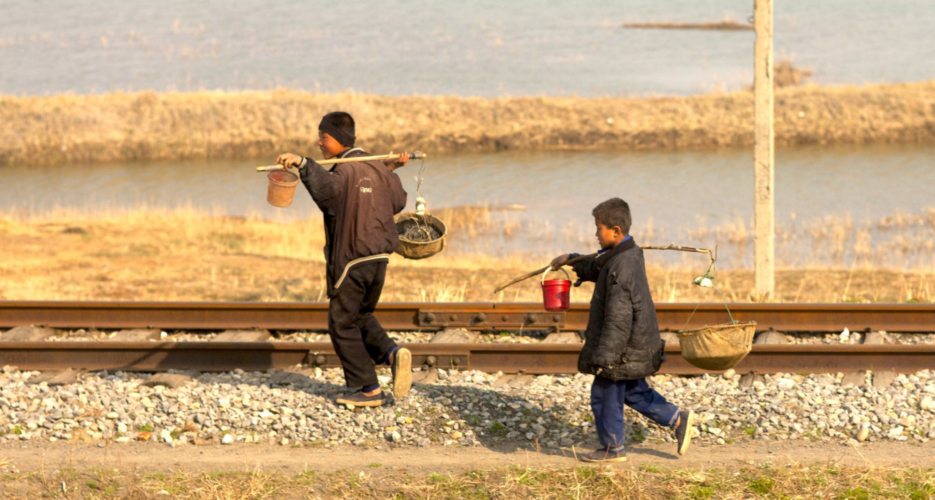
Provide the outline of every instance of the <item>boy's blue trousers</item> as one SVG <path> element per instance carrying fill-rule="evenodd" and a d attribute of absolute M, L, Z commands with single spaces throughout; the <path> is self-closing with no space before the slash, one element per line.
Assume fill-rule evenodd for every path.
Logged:
<path fill-rule="evenodd" d="M 678 419 L 679 411 L 677 406 L 666 401 L 664 397 L 650 387 L 644 379 L 614 381 L 600 376 L 595 376 L 591 390 L 591 404 L 599 440 L 603 448 L 618 451 L 624 449 L 624 404 L 635 410 L 661 426 L 674 427 Z"/>

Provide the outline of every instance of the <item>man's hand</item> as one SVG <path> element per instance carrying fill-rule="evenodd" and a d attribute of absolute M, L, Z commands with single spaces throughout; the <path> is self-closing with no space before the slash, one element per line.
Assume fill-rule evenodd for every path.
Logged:
<path fill-rule="evenodd" d="M 570 254 L 565 254 L 557 257 L 551 262 L 550 266 L 553 271 L 559 269 L 567 263 L 570 258 Z"/>
<path fill-rule="evenodd" d="M 298 168 L 305 159 L 301 156 L 289 153 L 285 153 L 280 155 L 277 159 L 276 163 L 284 166 L 287 168 Z"/>
<path fill-rule="evenodd" d="M 397 159 L 393 160 L 388 159 L 383 161 L 384 163 L 390 171 L 394 171 L 396 169 L 404 166 L 409 162 L 410 156 L 407 152 L 403 152 Z"/>

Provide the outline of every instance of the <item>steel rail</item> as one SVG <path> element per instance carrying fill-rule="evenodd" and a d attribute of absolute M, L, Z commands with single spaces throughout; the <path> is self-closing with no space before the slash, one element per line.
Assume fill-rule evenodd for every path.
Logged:
<path fill-rule="evenodd" d="M 40 325 L 63 328 L 130 328 L 153 327 L 165 329 L 212 330 L 235 328 L 261 328 L 277 330 L 327 330 L 327 303 L 166 302 L 70 302 L 0 301 L 0 329 L 23 325 Z M 384 327 L 393 330 L 435 330 L 451 327 L 479 330 L 514 329 L 584 330 L 588 321 L 589 304 L 573 304 L 567 312 L 555 313 L 545 312 L 540 304 L 524 303 L 386 303 L 379 306 L 375 314 Z M 846 327 L 857 332 L 868 329 L 898 332 L 935 332 L 935 304 L 761 304 L 739 303 L 729 305 L 734 318 L 740 321 L 756 321 L 760 330 L 772 328 L 781 331 L 840 331 Z M 657 303 L 656 308 L 660 329 L 682 330 L 691 316 L 689 327 L 724 323 L 729 319 L 723 304 L 710 304 L 672 303 Z"/>
<path fill-rule="evenodd" d="M 250 371 L 290 368 L 297 365 L 339 367 L 339 362 L 330 343 L 276 342 L 126 342 L 108 341 L 16 342 L 0 342 L 0 365 L 16 366 L 21 370 L 57 370 L 69 368 L 88 370 L 117 370 L 150 372 L 170 370 L 229 371 L 238 368 Z M 867 370 L 909 373 L 935 368 L 935 345 L 799 345 L 754 345 L 753 350 L 735 369 L 738 373 L 831 373 Z M 414 366 L 476 370 L 491 373 L 563 374 L 576 373 L 580 344 L 510 344 L 488 343 L 466 344 L 410 343 L 402 345 L 412 351 Z M 707 373 L 684 360 L 679 345 L 666 345 L 667 362 L 663 364 L 660 373 L 686 375 Z"/>

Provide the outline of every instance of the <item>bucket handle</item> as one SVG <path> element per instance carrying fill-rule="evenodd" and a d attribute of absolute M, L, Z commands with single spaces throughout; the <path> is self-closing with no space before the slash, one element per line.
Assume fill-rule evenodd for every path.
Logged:
<path fill-rule="evenodd" d="M 545 277 L 551 269 L 552 268 L 548 267 L 543 274 L 541 280 L 541 284 L 544 284 L 545 278 Z M 563 268 L 559 268 L 566 276 L 569 282 L 570 280 L 570 276 L 566 270 L 562 267 Z"/>

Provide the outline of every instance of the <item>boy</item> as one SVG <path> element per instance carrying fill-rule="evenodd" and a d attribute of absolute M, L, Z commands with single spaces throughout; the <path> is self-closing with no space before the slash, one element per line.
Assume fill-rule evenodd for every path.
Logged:
<path fill-rule="evenodd" d="M 391 340 L 373 314 L 383 288 L 389 256 L 399 244 L 397 230 L 393 217 L 405 207 L 407 196 L 399 178 L 393 171 L 407 164 L 410 155 L 404 153 L 395 161 L 352 162 L 337 164 L 327 171 L 312 159 L 286 153 L 278 157 L 277 163 L 298 169 L 303 183 L 324 215 L 326 272 L 329 300 L 329 334 L 344 371 L 346 385 L 359 391 L 336 399 L 337 404 L 373 407 L 386 404 L 386 397 L 380 388 L 374 364 L 387 364 L 392 367 L 394 396 L 398 398 L 404 397 L 412 386 L 411 353 Z M 325 159 L 362 157 L 370 155 L 355 146 L 355 122 L 349 113 L 338 111 L 324 115 L 319 126 L 319 147 Z"/>
<path fill-rule="evenodd" d="M 680 456 L 685 453 L 690 443 L 693 412 L 680 410 L 648 385 L 644 378 L 657 372 L 665 358 L 645 269 L 643 254 L 630 235 L 631 216 L 628 204 L 619 198 L 613 198 L 599 204 L 592 212 L 597 230 L 596 235 L 601 247 L 600 255 L 572 265 L 579 278 L 577 285 L 584 281 L 595 282 L 585 340 L 578 362 L 578 371 L 595 375 L 591 391 L 591 404 L 601 449 L 580 456 L 587 462 L 615 462 L 627 460 L 624 445 L 624 403 L 658 424 L 674 428 Z M 557 270 L 577 254 L 557 256 L 550 266 Z"/>

